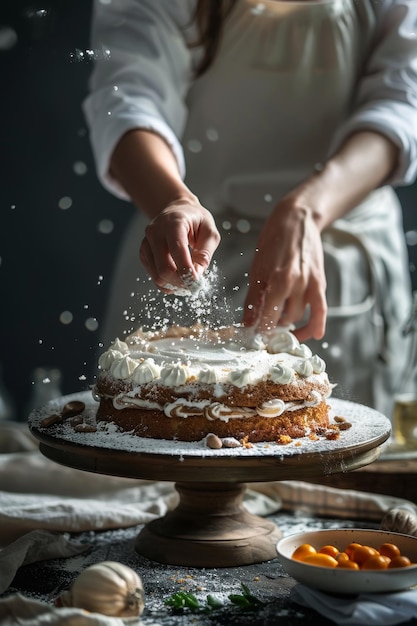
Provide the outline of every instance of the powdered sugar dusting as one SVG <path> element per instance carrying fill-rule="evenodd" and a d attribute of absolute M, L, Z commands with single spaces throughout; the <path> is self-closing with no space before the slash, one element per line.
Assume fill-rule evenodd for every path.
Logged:
<path fill-rule="evenodd" d="M 37 432 L 70 443 L 83 445 L 88 447 L 165 456 L 192 457 L 287 457 L 311 453 L 329 454 L 331 452 L 344 450 L 375 441 L 375 445 L 379 445 L 390 436 L 390 420 L 375 410 L 362 405 L 334 398 L 329 399 L 331 410 L 331 421 L 340 416 L 353 425 L 347 430 L 341 431 L 338 439 L 329 440 L 324 437 L 313 440 L 307 437 L 296 439 L 285 445 L 268 442 L 255 443 L 248 447 L 212 449 L 208 448 L 205 440 L 194 442 L 172 441 L 137 437 L 128 432 L 120 432 L 115 424 L 94 421 L 98 404 L 93 398 L 90 392 L 80 392 L 54 400 L 31 414 L 29 418 L 29 426 L 36 436 Z M 82 415 L 85 422 L 96 425 L 96 432 L 75 432 L 70 419 L 49 428 L 42 428 L 39 423 L 50 414 L 60 412 L 66 403 L 74 400 L 81 400 L 87 405 Z"/>

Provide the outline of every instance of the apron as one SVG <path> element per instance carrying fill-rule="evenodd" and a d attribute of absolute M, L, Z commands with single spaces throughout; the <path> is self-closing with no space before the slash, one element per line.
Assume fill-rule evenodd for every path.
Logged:
<path fill-rule="evenodd" d="M 231 12 L 218 55 L 212 67 L 190 87 L 187 99 L 189 115 L 182 141 L 187 169 L 186 183 L 215 218 L 223 240 L 214 256 L 220 275 L 220 291 L 232 305 L 224 323 L 239 322 L 247 285 L 247 275 L 263 221 L 279 198 L 309 175 L 317 164 L 327 159 L 337 147 L 337 138 L 354 105 L 355 88 L 371 46 L 375 17 L 371 0 L 311 0 L 304 2 L 240 0 Z M 375 191 L 361 204 L 323 233 L 329 312 L 324 340 L 308 342 L 311 348 L 325 359 L 330 379 L 337 384 L 333 396 L 373 406 L 391 418 L 393 395 L 405 367 L 406 341 L 400 332 L 411 308 L 411 288 L 401 209 L 396 195 L 388 186 Z M 114 337 L 155 319 L 155 303 L 159 297 L 138 260 L 138 252 L 147 219 L 138 212 L 129 225 L 115 271 L 101 339 L 106 347 Z M 165 316 L 163 302 L 157 316 Z M 152 298 L 152 311 L 146 306 Z"/>

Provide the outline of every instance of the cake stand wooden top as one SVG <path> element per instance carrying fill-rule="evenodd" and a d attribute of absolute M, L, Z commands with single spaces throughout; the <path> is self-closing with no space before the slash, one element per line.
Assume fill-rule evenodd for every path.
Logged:
<path fill-rule="evenodd" d="M 81 400 L 86 404 L 85 417 L 86 421 L 94 420 L 97 405 L 90 392 L 81 392 L 56 399 L 29 416 L 29 426 L 32 433 L 40 442 L 40 451 L 48 458 L 63 465 L 92 472 L 116 476 L 154 480 L 216 483 L 306 479 L 312 476 L 319 476 L 353 470 L 369 464 L 376 460 L 380 453 L 380 447 L 389 437 L 391 430 L 390 421 L 380 413 L 366 406 L 338 399 L 329 400 L 333 416 L 342 416 L 353 425 L 350 429 L 342 431 L 338 440 L 328 440 L 324 438 L 314 441 L 304 438 L 285 445 L 269 443 L 253 444 L 252 448 L 210 450 L 203 442 L 190 443 L 140 438 L 124 433 L 117 433 L 113 426 L 99 422 L 97 432 L 75 432 L 69 421 L 47 428 L 40 428 L 40 422 L 45 416 L 59 412 L 66 403 L 73 400 Z"/>

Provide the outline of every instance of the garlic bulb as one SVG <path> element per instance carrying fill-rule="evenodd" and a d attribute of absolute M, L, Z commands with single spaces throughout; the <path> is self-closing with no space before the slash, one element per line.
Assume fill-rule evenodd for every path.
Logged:
<path fill-rule="evenodd" d="M 106 561 L 87 567 L 74 581 L 69 590 L 62 593 L 55 602 L 56 606 L 67 607 L 76 607 L 113 617 L 129 617 L 140 616 L 144 609 L 144 592 L 141 579 L 133 569 L 118 562 Z"/>

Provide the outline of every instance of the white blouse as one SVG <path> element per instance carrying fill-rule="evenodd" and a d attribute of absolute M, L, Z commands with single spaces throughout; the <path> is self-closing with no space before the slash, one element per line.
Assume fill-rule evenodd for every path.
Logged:
<path fill-rule="evenodd" d="M 262 216 L 280 196 L 310 173 L 316 164 L 328 158 L 350 132 L 363 128 L 374 129 L 390 137 L 400 149 L 400 163 L 390 182 L 395 185 L 412 183 L 417 172 L 417 0 L 309 0 L 305 1 L 239 0 L 229 17 L 219 52 L 212 67 L 198 80 L 193 80 L 193 70 L 202 51 L 186 46 L 196 35 L 192 21 L 196 0 L 95 0 L 92 31 L 92 46 L 96 60 L 91 79 L 91 91 L 84 105 L 99 177 L 106 188 L 119 197 L 128 199 L 125 193 L 108 174 L 110 156 L 121 136 L 131 128 L 145 128 L 159 133 L 173 149 L 182 175 L 204 205 L 215 213 L 231 206 L 248 215 Z"/>

